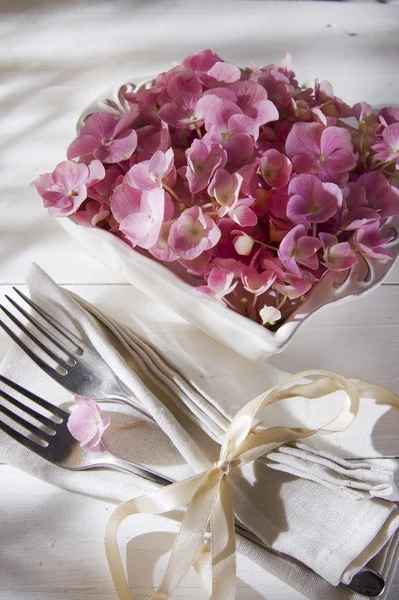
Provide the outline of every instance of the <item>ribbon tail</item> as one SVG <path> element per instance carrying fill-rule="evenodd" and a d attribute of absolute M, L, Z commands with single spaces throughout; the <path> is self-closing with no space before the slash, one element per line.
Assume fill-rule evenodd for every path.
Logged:
<path fill-rule="evenodd" d="M 199 548 L 204 536 L 218 493 L 221 476 L 219 469 L 213 468 L 206 473 L 198 488 L 195 492 L 188 507 L 180 529 L 176 538 L 168 566 L 161 584 L 156 592 L 151 598 L 151 600 L 165 600 L 170 597 L 186 575 L 191 566 L 194 564 Z"/>
<path fill-rule="evenodd" d="M 236 554 L 235 521 L 232 490 L 230 479 L 226 476 L 222 478 L 220 485 L 218 497 L 213 510 L 211 523 L 212 529 L 212 561 L 213 571 L 212 594 L 212 600 L 234 600 L 236 589 Z"/>
<path fill-rule="evenodd" d="M 108 563 L 113 581 L 119 600 L 132 600 L 132 598 L 119 551 L 117 536 L 119 526 L 129 516 L 142 513 L 155 515 L 164 513 L 189 504 L 204 476 L 202 473 L 184 481 L 169 486 L 147 495 L 121 503 L 113 512 L 107 524 L 105 535 L 105 550 Z"/>

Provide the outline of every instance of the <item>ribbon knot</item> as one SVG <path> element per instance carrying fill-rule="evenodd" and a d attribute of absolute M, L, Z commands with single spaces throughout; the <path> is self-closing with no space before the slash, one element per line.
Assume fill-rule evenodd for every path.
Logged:
<path fill-rule="evenodd" d="M 218 468 L 222 474 L 223 476 L 228 475 L 229 472 L 231 468 L 231 463 L 229 460 L 225 459 L 219 459 L 218 461 L 214 463 L 214 466 Z"/>
<path fill-rule="evenodd" d="M 117 540 L 118 527 L 124 519 L 133 514 L 161 514 L 186 506 L 186 512 L 176 539 L 166 572 L 160 586 L 150 600 L 168 600 L 193 565 L 199 573 L 212 600 L 235 600 L 236 555 L 233 495 L 229 475 L 233 460 L 240 464 L 247 464 L 266 454 L 279 446 L 320 432 L 327 433 L 343 431 L 351 425 L 359 409 L 359 393 L 352 382 L 338 375 L 325 371 L 306 371 L 292 377 L 249 402 L 236 414 L 223 441 L 219 460 L 202 473 L 144 496 L 124 502 L 116 508 L 107 525 L 105 540 L 106 555 L 119 600 L 132 600 L 120 555 Z M 319 399 L 334 392 L 342 390 L 346 392 L 344 407 L 336 417 L 324 426 L 316 429 L 304 428 L 292 428 L 283 426 L 252 430 L 257 413 L 267 406 L 287 398 L 300 397 Z M 324 376 L 309 383 L 292 383 L 311 376 Z M 204 541 L 204 537 L 209 528 L 210 534 L 209 548 Z"/>

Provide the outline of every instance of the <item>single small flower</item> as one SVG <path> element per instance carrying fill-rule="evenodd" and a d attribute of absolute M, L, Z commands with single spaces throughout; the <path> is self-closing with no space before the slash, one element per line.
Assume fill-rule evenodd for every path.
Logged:
<path fill-rule="evenodd" d="M 258 81 L 266 90 L 269 98 L 275 105 L 280 110 L 289 106 L 292 98 L 291 88 L 289 78 L 283 73 L 273 68 L 263 67 L 261 71 L 260 77 Z"/>
<path fill-rule="evenodd" d="M 316 176 L 308 174 L 301 174 L 293 179 L 289 185 L 288 192 L 290 196 L 287 206 L 287 217 L 294 223 L 302 224 L 307 226 L 311 223 L 323 223 L 335 215 L 342 203 L 342 191 L 336 184 L 327 182 L 321 182 Z"/>
<path fill-rule="evenodd" d="M 172 262 L 177 260 L 178 256 L 169 245 L 168 240 L 170 232 L 170 229 L 174 221 L 172 220 L 167 220 L 162 223 L 158 238 L 158 239 L 155 245 L 148 248 L 149 253 L 159 260 L 165 262 Z"/>
<path fill-rule="evenodd" d="M 211 262 L 213 258 L 213 254 L 211 249 L 203 251 L 200 255 L 193 259 L 189 260 L 187 259 L 179 258 L 179 262 L 187 269 L 187 273 L 193 276 L 198 278 L 202 278 L 206 279 L 213 266 Z"/>
<path fill-rule="evenodd" d="M 265 88 L 253 81 L 247 80 L 237 82 L 228 86 L 228 91 L 234 93 L 233 101 L 237 104 L 244 114 L 253 119 L 260 125 L 273 121 L 278 120 L 279 116 L 278 110 L 273 103 L 269 100 Z M 215 93 L 215 90 L 209 91 Z M 225 90 L 226 88 L 221 88 Z"/>
<path fill-rule="evenodd" d="M 229 273 L 217 267 L 213 267 L 208 276 L 206 286 L 199 286 L 196 288 L 198 292 L 205 294 L 220 302 L 222 301 L 223 297 L 231 293 L 236 287 L 238 282 L 233 283 L 234 273 Z"/>
<path fill-rule="evenodd" d="M 294 169 L 297 173 L 307 173 L 316 174 L 324 180 L 339 182 L 347 180 L 347 172 L 356 167 L 356 159 L 354 155 L 352 141 L 349 131 L 341 127 L 325 127 L 318 123 L 295 123 L 287 137 L 285 148 L 287 156 L 291 159 Z"/>
<path fill-rule="evenodd" d="M 243 266 L 241 273 L 241 279 L 245 290 L 257 296 L 262 294 L 266 292 L 273 284 L 276 279 L 276 274 L 272 271 L 264 271 L 260 273 L 254 268 L 249 266 Z"/>
<path fill-rule="evenodd" d="M 195 138 L 190 148 L 186 150 L 187 166 L 182 168 L 182 173 L 187 179 L 189 187 L 191 193 L 195 194 L 201 191 L 207 187 L 216 170 L 224 167 L 227 161 L 227 155 L 224 149 L 218 144 L 212 144 L 208 147 L 205 143 Z"/>
<path fill-rule="evenodd" d="M 194 129 L 195 125 L 200 126 L 204 124 L 204 115 L 199 102 L 201 96 L 197 94 L 184 94 L 174 99 L 174 101 L 164 104 L 159 111 L 159 117 L 167 124 L 172 127 L 185 129 L 186 128 Z"/>
<path fill-rule="evenodd" d="M 364 257 L 373 259 L 388 260 L 392 259 L 392 256 L 389 251 L 383 247 L 387 243 L 392 240 L 392 237 L 382 238 L 380 234 L 381 233 L 378 221 L 374 222 L 356 230 L 353 237 L 354 244 L 357 249 Z"/>
<path fill-rule="evenodd" d="M 177 220 L 173 224 L 170 231 L 168 242 L 173 251 L 181 258 L 190 260 L 195 258 L 205 251 L 215 246 L 219 241 L 221 234 L 220 230 L 213 220 L 204 214 L 201 208 L 196 205 L 191 208 L 184 210 Z"/>
<path fill-rule="evenodd" d="M 350 106 L 345 103 L 342 99 L 335 96 L 332 85 L 328 81 L 325 80 L 321 81 L 316 81 L 315 88 L 315 100 L 318 105 L 320 105 L 321 109 L 325 115 L 338 118 L 347 118 L 353 116 L 353 111 Z"/>
<path fill-rule="evenodd" d="M 386 107 L 382 109 L 381 109 L 378 116 L 379 116 L 380 120 L 383 124 L 383 125 L 388 126 L 399 122 L 399 109 L 396 109 L 392 107 Z"/>
<path fill-rule="evenodd" d="M 208 188 L 208 194 L 216 200 L 220 206 L 219 213 L 221 217 L 225 216 L 233 206 L 237 204 L 243 179 L 242 176 L 236 173 L 231 174 L 227 171 L 225 169 L 219 168 L 216 172 Z"/>
<path fill-rule="evenodd" d="M 235 249 L 238 254 L 242 256 L 248 256 L 251 252 L 255 243 L 254 239 L 243 231 L 237 231 L 237 236 L 234 238 L 233 243 Z"/>
<path fill-rule="evenodd" d="M 312 286 L 312 282 L 302 277 L 297 277 L 292 275 L 287 277 L 284 282 L 276 281 L 273 287 L 277 291 L 284 296 L 291 300 L 294 300 L 301 297 L 305 294 L 310 290 Z"/>
<path fill-rule="evenodd" d="M 338 238 L 334 235 L 322 232 L 318 235 L 323 245 L 324 254 L 323 257 L 324 263 L 331 271 L 340 271 L 349 269 L 359 262 L 355 253 L 348 242 L 338 242 Z"/>
<path fill-rule="evenodd" d="M 100 161 L 95 160 L 88 166 L 82 163 L 78 163 L 68 160 L 58 164 L 52 173 L 45 173 L 34 180 L 32 184 L 41 196 L 43 201 L 43 206 L 48 209 L 50 215 L 56 217 L 66 217 L 75 213 L 87 197 L 87 189 L 89 185 L 96 183 L 105 176 L 105 170 Z"/>
<path fill-rule="evenodd" d="M 272 188 L 284 188 L 289 182 L 292 170 L 292 165 L 289 159 L 282 153 L 275 149 L 270 149 L 263 155 L 260 161 L 260 171 L 265 182 Z"/>
<path fill-rule="evenodd" d="M 256 199 L 250 197 L 239 199 L 239 196 L 243 178 L 240 174 L 236 173 L 231 174 L 224 169 L 218 169 L 215 174 L 208 188 L 208 194 L 216 200 L 220 206 L 218 213 L 220 217 L 228 216 L 242 227 L 247 227 L 254 226 L 257 222 L 257 217 L 254 211 L 250 208 Z"/>
<path fill-rule="evenodd" d="M 382 141 L 376 143 L 371 147 L 375 152 L 375 158 L 386 163 L 395 159 L 396 165 L 399 169 L 399 122 L 388 126 L 382 131 Z"/>
<path fill-rule="evenodd" d="M 120 223 L 119 229 L 130 241 L 134 247 L 137 245 L 142 248 L 151 248 L 157 244 L 162 225 L 163 220 L 171 218 L 173 211 L 173 204 L 169 195 L 159 188 L 141 191 L 132 187 L 127 183 L 123 183 L 116 187 L 113 195 L 111 199 L 111 210 L 116 220 Z"/>
<path fill-rule="evenodd" d="M 264 307 L 259 311 L 259 315 L 261 319 L 263 327 L 268 324 L 273 325 L 280 320 L 282 316 L 280 310 L 275 307 L 271 306 L 264 305 Z"/>
<path fill-rule="evenodd" d="M 201 81 L 209 87 L 214 87 L 220 84 L 231 84 L 239 80 L 241 76 L 241 72 L 238 66 L 232 63 L 225 61 L 219 61 L 214 64 L 208 71 L 201 76 Z"/>
<path fill-rule="evenodd" d="M 131 128 L 132 123 L 136 115 L 131 113 L 126 113 L 118 120 L 108 113 L 96 113 L 88 117 L 78 136 L 69 146 L 67 152 L 68 160 L 88 154 L 91 154 L 100 161 L 107 163 L 116 163 L 130 158 L 137 146 L 137 134 L 135 130 Z"/>
<path fill-rule="evenodd" d="M 320 239 L 306 235 L 306 229 L 304 225 L 299 224 L 286 234 L 280 245 L 278 252 L 278 256 L 282 264 L 295 276 L 301 277 L 302 271 L 299 265 L 303 265 L 314 270 L 318 268 L 319 262 L 317 254 L 322 245 Z"/>
<path fill-rule="evenodd" d="M 101 414 L 101 410 L 98 404 L 89 398 L 79 396 L 75 396 L 75 401 L 77 405 L 73 410 L 68 419 L 67 426 L 72 436 L 80 442 L 81 447 L 85 447 L 89 450 L 98 452 L 102 450 L 101 441 L 102 436 L 111 423 L 109 418 L 102 418 Z"/>
<path fill-rule="evenodd" d="M 88 227 L 94 227 L 106 219 L 110 216 L 109 204 L 104 201 L 99 202 L 99 201 L 89 199 L 73 216 L 73 220 L 83 226 Z"/>
<path fill-rule="evenodd" d="M 391 185 L 383 174 L 377 171 L 367 173 L 363 173 L 357 180 L 357 183 L 362 185 L 365 189 L 367 202 L 368 207 L 378 212 L 382 218 L 398 215 L 399 213 L 399 190 Z"/>
<path fill-rule="evenodd" d="M 165 152 L 157 151 L 150 160 L 139 163 L 132 166 L 126 175 L 126 182 L 131 186 L 140 190 L 151 190 L 162 187 L 163 183 L 167 181 L 173 185 L 176 176 L 174 164 L 174 154 L 171 148 Z M 168 181 L 169 177 L 173 181 Z"/>
<path fill-rule="evenodd" d="M 207 72 L 211 69 L 214 65 L 222 60 L 215 52 L 209 49 L 207 49 L 188 56 L 182 61 L 182 65 L 191 69 L 199 74 Z"/>

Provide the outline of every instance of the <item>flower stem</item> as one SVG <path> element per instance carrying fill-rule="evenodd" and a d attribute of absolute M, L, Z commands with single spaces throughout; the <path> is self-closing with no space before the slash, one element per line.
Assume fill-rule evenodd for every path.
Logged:
<path fill-rule="evenodd" d="M 199 139 L 202 139 L 203 137 L 201 130 L 198 124 L 196 122 L 195 124 L 195 128 L 197 132 Z"/>
<path fill-rule="evenodd" d="M 313 222 L 312 226 L 313 236 L 316 237 L 317 233 L 317 223 Z"/>
<path fill-rule="evenodd" d="M 164 183 L 163 182 L 163 186 L 164 190 L 168 192 L 178 203 L 182 203 L 183 204 L 181 200 L 177 194 L 173 191 L 174 190 Z"/>
<path fill-rule="evenodd" d="M 139 421 L 123 424 L 112 424 L 111 423 L 110 428 L 117 429 L 126 429 L 138 427 L 146 423 L 144 420 L 141 420 Z"/>
<path fill-rule="evenodd" d="M 275 251 L 277 252 L 278 250 L 277 248 L 270 245 L 266 243 L 262 242 L 259 240 L 254 240 L 254 243 L 256 243 L 260 245 Z"/>
<path fill-rule="evenodd" d="M 236 312 L 238 312 L 236 307 L 228 300 L 224 297 L 223 300 L 227 306 Z"/>
<path fill-rule="evenodd" d="M 276 308 L 279 310 L 280 310 L 287 300 L 288 298 L 288 296 L 283 296 L 283 297 L 281 301 Z"/>

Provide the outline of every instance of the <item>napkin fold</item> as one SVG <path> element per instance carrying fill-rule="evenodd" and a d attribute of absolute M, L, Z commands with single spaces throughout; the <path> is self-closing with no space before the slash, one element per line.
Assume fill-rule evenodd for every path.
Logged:
<path fill-rule="evenodd" d="M 362 597 L 337 586 L 340 582 L 348 583 L 356 572 L 366 564 L 380 572 L 389 584 L 397 564 L 399 513 L 396 503 L 383 498 L 396 499 L 391 473 L 364 463 L 341 460 L 332 452 L 324 452 L 299 442 L 279 449 L 235 472 L 232 476 L 235 509 L 238 517 L 268 545 L 306 564 L 315 572 L 311 572 L 240 539 L 237 549 L 311 599 L 356 600 Z M 31 297 L 53 316 L 79 335 L 88 339 L 154 418 L 156 424 L 144 419 L 131 408 L 119 403 L 108 403 L 103 406 L 114 422 L 123 423 L 136 418 L 143 421 L 139 428 L 110 430 L 107 445 L 119 456 L 147 466 L 173 479 L 183 479 L 203 470 L 218 457 L 221 441 L 241 401 L 236 399 L 230 408 L 210 394 L 200 383 L 185 375 L 134 330 L 139 314 L 133 320 L 125 313 L 123 324 L 78 297 L 60 288 L 37 266 L 33 265 L 27 278 Z M 98 471 L 83 474 L 66 471 L 46 462 L 0 432 L 0 459 L 63 488 L 117 501 L 147 493 L 155 488 L 153 484 L 127 474 Z M 1 373 L 53 402 L 68 407 L 73 399 L 72 395 L 42 373 L 16 346 L 1 364 Z M 270 387 L 285 379 L 287 374 L 267 366 Z M 371 385 L 366 391 L 377 399 L 380 388 Z M 387 401 L 387 390 L 380 395 Z M 243 397 L 241 406 L 251 398 Z"/>

